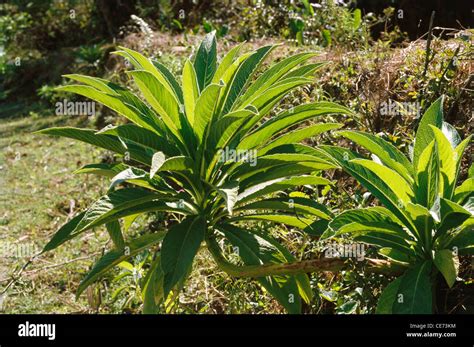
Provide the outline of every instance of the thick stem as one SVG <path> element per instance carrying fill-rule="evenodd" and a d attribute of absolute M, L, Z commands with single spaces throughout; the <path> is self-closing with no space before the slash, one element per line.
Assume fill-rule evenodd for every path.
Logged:
<path fill-rule="evenodd" d="M 221 269 L 233 277 L 260 277 L 280 275 L 292 275 L 304 273 L 322 272 L 326 271 L 333 272 L 341 271 L 345 269 L 349 269 L 350 265 L 347 260 L 335 258 L 325 258 L 299 261 L 287 263 L 273 264 L 253 265 L 239 266 L 231 263 L 223 256 L 220 248 L 214 239 L 208 238 L 206 240 L 208 249 L 216 262 Z M 367 272 L 386 274 L 399 274 L 403 272 L 403 267 L 385 260 L 377 259 L 365 259 L 365 262 L 361 265 Z"/>

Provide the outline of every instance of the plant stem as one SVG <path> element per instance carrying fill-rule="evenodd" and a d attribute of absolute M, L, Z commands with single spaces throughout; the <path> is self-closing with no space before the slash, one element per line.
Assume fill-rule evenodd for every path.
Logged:
<path fill-rule="evenodd" d="M 432 33 L 435 15 L 435 11 L 432 11 L 429 24 L 428 36 L 427 39 L 425 51 L 425 61 L 424 68 L 422 74 L 422 81 L 425 82 L 427 73 L 428 71 L 429 64 L 431 61 L 433 57 L 431 54 L 431 49 Z M 424 92 L 424 88 L 422 88 L 418 99 L 421 103 L 423 98 Z"/>
<path fill-rule="evenodd" d="M 211 254 L 219 267 L 228 274 L 234 277 L 260 277 L 282 275 L 292 275 L 304 273 L 322 272 L 326 271 L 333 272 L 338 272 L 349 268 L 349 264 L 346 260 L 337 258 L 324 258 L 298 261 L 294 262 L 276 264 L 250 265 L 241 266 L 230 263 L 223 255 L 220 248 L 215 239 L 208 237 L 206 241 L 207 246 Z M 365 270 L 372 273 L 391 274 L 397 274 L 403 272 L 403 267 L 385 260 L 377 259 L 366 259 L 365 266 Z"/>

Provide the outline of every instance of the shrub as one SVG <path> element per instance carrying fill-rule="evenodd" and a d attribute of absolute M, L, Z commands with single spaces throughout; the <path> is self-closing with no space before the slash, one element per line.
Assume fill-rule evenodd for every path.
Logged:
<path fill-rule="evenodd" d="M 301 195 L 287 196 L 273 193 L 304 185 L 331 185 L 330 181 L 317 175 L 317 171 L 335 167 L 312 148 L 298 143 L 305 139 L 341 126 L 335 123 L 321 123 L 284 133 L 286 129 L 300 125 L 306 120 L 327 114 L 350 113 L 346 108 L 330 102 L 322 102 L 299 105 L 270 119 L 265 118 L 276 104 L 293 89 L 311 82 L 310 76 L 323 64 L 306 62 L 315 54 L 303 53 L 289 57 L 274 65 L 253 80 L 256 70 L 276 46 L 269 45 L 239 56 L 242 45 L 236 46 L 217 64 L 215 31 L 205 36 L 192 62 L 188 60 L 184 66 L 181 86 L 165 66 L 157 62 L 153 63 L 137 52 L 124 48 L 115 53 L 128 59 L 136 69 L 129 72 L 146 101 L 126 89 L 102 79 L 80 75 L 66 76 L 84 84 L 61 86 L 60 90 L 76 93 L 101 103 L 127 118 L 131 123 L 106 128 L 100 131 L 65 127 L 45 129 L 41 133 L 69 137 L 115 152 L 123 157 L 125 161 L 112 164 L 90 164 L 78 171 L 111 177 L 109 192 L 61 227 L 45 247 L 44 252 L 51 250 L 88 230 L 105 224 L 115 247 L 100 259 L 79 285 L 77 296 L 113 266 L 146 249 L 154 250 L 154 258 L 143 283 L 144 312 L 156 312 L 171 292 L 175 294 L 183 285 L 203 241 L 221 269 L 233 275 L 252 276 L 290 312 L 300 312 L 302 298 L 309 302 L 312 292 L 307 275 L 290 270 L 274 277 L 270 274 L 282 264 L 295 261 L 293 255 L 270 236 L 243 228 L 240 222 L 262 220 L 279 223 L 313 232 L 318 225 L 326 226 L 332 214 L 326 207 Z M 159 210 L 168 213 L 170 227 L 166 230 L 146 234 L 130 241 L 126 234 L 127 228 L 137 215 Z M 234 246 L 244 265 L 229 262 L 222 246 Z"/>
<path fill-rule="evenodd" d="M 431 313 L 435 304 L 434 295 L 437 283 L 437 274 L 441 273 L 449 287 L 453 286 L 458 275 L 459 255 L 474 255 L 474 170 L 472 165 L 468 177 L 463 183 L 458 185 L 462 157 L 471 140 L 472 135 L 462 141 L 454 127 L 443 121 L 443 98 L 439 98 L 426 111 L 420 122 L 410 156 L 406 156 L 390 143 L 374 135 L 357 131 L 342 131 L 338 133 L 372 153 L 373 160 L 366 159 L 357 153 L 343 148 L 321 145 L 322 150 L 349 174 L 359 181 L 384 207 L 379 206 L 345 211 L 332 220 L 322 239 L 349 234 L 356 240 L 376 246 L 380 254 L 394 262 L 406 267 L 406 271 L 386 287 L 379 300 L 377 313 Z"/>

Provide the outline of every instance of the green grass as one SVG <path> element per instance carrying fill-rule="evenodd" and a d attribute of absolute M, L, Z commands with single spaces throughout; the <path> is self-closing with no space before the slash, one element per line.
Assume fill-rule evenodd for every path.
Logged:
<path fill-rule="evenodd" d="M 96 177 L 77 177 L 72 172 L 85 163 L 99 161 L 101 153 L 84 144 L 65 139 L 48 137 L 32 134 L 32 131 L 48 126 L 65 123 L 65 119 L 56 117 L 46 117 L 41 119 L 29 118 L 10 120 L 1 120 L 0 125 L 0 147 L 1 151 L 0 168 L 2 197 L 0 203 L 1 236 L 0 241 L 3 244 L 23 246 L 29 251 L 21 254 L 7 254 L 11 257 L 2 258 L 0 263 L 1 285 L 5 285 L 13 271 L 24 264 L 33 251 L 39 251 L 59 226 L 75 213 L 99 195 L 104 186 Z M 9 289 L 3 310 L 9 313 L 71 312 L 88 310 L 83 298 L 75 303 L 73 294 L 81 273 L 87 270 L 88 261 L 78 260 L 68 264 L 63 263 L 99 252 L 106 239 L 101 233 L 94 233 L 73 241 L 56 252 L 42 256 L 27 268 L 18 282 Z"/>

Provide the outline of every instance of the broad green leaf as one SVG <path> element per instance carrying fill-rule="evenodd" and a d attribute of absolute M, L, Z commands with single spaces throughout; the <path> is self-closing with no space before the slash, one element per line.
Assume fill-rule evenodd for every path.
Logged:
<path fill-rule="evenodd" d="M 417 204 L 408 203 L 405 207 L 406 212 L 415 228 L 413 231 L 418 241 L 422 242 L 424 249 L 431 249 L 432 244 L 433 240 L 433 235 L 435 228 L 435 221 L 431 212 L 425 207 L 421 205 Z"/>
<path fill-rule="evenodd" d="M 199 141 L 203 143 L 203 138 L 205 131 L 214 115 L 216 111 L 218 105 L 220 92 L 221 92 L 222 85 L 210 84 L 203 90 L 200 96 L 196 101 L 195 114 L 195 120 L 194 118 L 193 128 Z"/>
<path fill-rule="evenodd" d="M 394 249 L 408 256 L 414 255 L 412 250 L 407 247 L 407 243 L 406 239 L 394 235 L 388 234 L 385 232 L 372 231 L 354 235 L 353 237 L 355 241 L 361 242 L 378 247 L 385 248 L 389 247 Z"/>
<path fill-rule="evenodd" d="M 73 172 L 76 174 L 94 174 L 107 177 L 112 178 L 124 170 L 127 169 L 127 165 L 120 163 L 106 164 L 108 163 L 99 163 L 95 164 L 88 164 Z"/>
<path fill-rule="evenodd" d="M 390 283 L 383 291 L 378 301 L 375 313 L 378 314 L 392 314 L 394 305 L 398 298 L 397 293 L 398 295 L 400 285 L 403 279 L 403 275 Z"/>
<path fill-rule="evenodd" d="M 413 260 L 413 257 L 406 253 L 407 252 L 402 252 L 396 249 L 388 247 L 383 247 L 378 250 L 379 254 L 395 262 L 403 263 L 406 265 L 410 264 Z M 413 256 L 416 255 L 412 252 L 411 252 Z"/>
<path fill-rule="evenodd" d="M 412 199 L 414 195 L 413 191 L 411 187 L 406 180 L 395 171 L 382 165 L 370 160 L 362 159 L 353 159 L 350 164 L 355 164 L 356 169 L 361 166 L 368 170 L 378 177 L 382 181 L 389 182 L 388 188 L 395 194 L 399 201 L 405 204 Z"/>
<path fill-rule="evenodd" d="M 100 225 L 102 220 L 105 220 L 110 215 L 121 210 L 127 209 L 136 205 L 153 200 L 160 199 L 170 200 L 175 198 L 158 193 L 152 192 L 139 188 L 124 188 L 110 193 L 103 196 L 93 204 L 91 206 L 86 212 L 85 216 L 77 226 L 74 232 L 79 232 Z"/>
<path fill-rule="evenodd" d="M 117 250 L 123 250 L 125 246 L 125 241 L 121 231 L 120 223 L 116 220 L 106 224 L 107 231 Z"/>
<path fill-rule="evenodd" d="M 211 126 L 210 133 L 208 143 L 208 148 L 217 150 L 222 149 L 228 146 L 234 138 L 238 135 L 239 131 L 244 123 L 251 117 L 255 115 L 253 111 L 245 109 L 231 112 L 221 118 L 215 123 Z"/>
<path fill-rule="evenodd" d="M 329 185 L 332 183 L 328 180 L 320 177 L 310 176 L 298 176 L 300 177 L 282 178 L 276 179 L 268 181 L 251 187 L 245 190 L 237 196 L 238 206 L 239 206 L 245 202 L 264 195 L 274 192 L 296 187 L 296 186 L 307 185 Z"/>
<path fill-rule="evenodd" d="M 255 71 L 261 64 L 265 58 L 276 46 L 272 45 L 265 46 L 258 49 L 245 60 L 241 64 L 236 71 L 231 81 L 227 85 L 223 99 L 222 114 L 228 113 L 232 108 L 236 100 L 241 94 Z"/>
<path fill-rule="evenodd" d="M 458 204 L 446 199 L 442 198 L 440 200 L 440 206 L 439 210 L 440 220 L 437 232 L 437 236 L 442 235 L 446 233 L 450 230 L 460 226 L 468 219 L 472 217 L 471 212 L 466 209 Z"/>
<path fill-rule="evenodd" d="M 412 230 L 414 229 L 413 223 L 412 225 L 403 206 L 403 201 L 393 192 L 391 182 L 388 182 L 381 178 L 370 170 L 361 165 L 358 165 L 352 162 L 359 155 L 346 149 L 330 146 L 319 146 L 319 148 L 328 154 L 335 162 L 356 179 L 388 208 L 392 213 Z"/>
<path fill-rule="evenodd" d="M 253 173 L 242 180 L 240 185 L 243 190 L 262 183 L 275 179 L 284 178 L 284 177 L 302 175 L 312 175 L 316 174 L 316 171 L 335 168 L 332 164 L 318 161 L 313 162 L 291 163 L 286 163 L 275 166 L 270 166 L 265 170 Z"/>
<path fill-rule="evenodd" d="M 201 216 L 190 216 L 170 228 L 163 241 L 161 253 L 161 264 L 164 275 L 164 280 L 163 284 L 165 296 L 166 297 L 170 291 L 178 282 L 181 278 L 188 270 L 192 263 L 206 232 L 206 222 Z"/>
<path fill-rule="evenodd" d="M 217 65 L 217 44 L 215 35 L 215 31 L 211 31 L 213 32 L 207 34 L 202 42 L 199 47 L 194 61 L 194 67 L 195 69 L 199 87 L 200 90 L 204 90 L 205 87 L 211 82 L 214 75 L 216 71 Z"/>
<path fill-rule="evenodd" d="M 375 221 L 376 222 L 365 221 L 360 222 L 352 222 L 341 227 L 340 227 L 336 233 L 336 235 L 340 235 L 345 233 L 349 233 L 353 235 L 353 237 L 366 234 L 371 235 L 371 233 L 375 232 L 378 234 L 386 234 L 387 238 L 391 236 L 389 235 L 396 236 L 399 240 L 399 244 L 401 245 L 409 251 L 408 245 L 405 240 L 410 238 L 409 237 L 400 225 L 394 223 Z"/>
<path fill-rule="evenodd" d="M 332 167 L 331 163 L 321 159 L 312 155 L 293 153 L 286 153 L 270 154 L 263 156 L 251 156 L 252 152 L 248 153 L 244 151 L 244 154 L 248 154 L 249 158 L 241 159 L 244 163 L 237 162 L 232 169 L 229 169 L 228 174 L 237 179 L 243 180 L 257 173 L 275 169 L 279 166 L 292 163 L 295 165 L 311 163 L 316 164 L 313 171 L 320 169 L 330 168 Z"/>
<path fill-rule="evenodd" d="M 155 174 L 159 172 L 166 171 L 192 171 L 192 169 L 194 165 L 193 161 L 189 157 L 183 156 L 174 156 L 176 157 L 171 157 L 166 159 L 161 165 L 156 167 L 155 170 L 156 168 Z M 158 161 L 157 164 L 159 164 Z M 157 161 L 159 160 L 158 158 Z"/>
<path fill-rule="evenodd" d="M 108 135 L 96 134 L 96 131 L 92 129 L 84 129 L 68 127 L 54 127 L 52 128 L 44 129 L 37 132 L 43 134 L 66 137 L 77 140 L 112 151 L 121 155 L 129 154 L 130 159 L 134 160 L 150 166 L 151 160 L 151 154 L 145 148 L 131 144 L 126 144 L 115 137 Z"/>
<path fill-rule="evenodd" d="M 405 272 L 399 285 L 397 293 L 397 297 L 402 301 L 396 300 L 393 306 L 393 313 L 408 314 L 428 314 L 432 313 L 432 293 L 430 275 L 431 273 L 432 261 L 424 261 Z"/>
<path fill-rule="evenodd" d="M 313 77 L 315 72 L 322 67 L 328 64 L 327 62 L 319 62 L 317 63 L 309 64 L 296 68 L 289 72 L 285 74 L 283 78 L 300 77 L 306 77 L 310 78 Z"/>
<path fill-rule="evenodd" d="M 448 248 L 456 252 L 461 255 L 467 254 L 474 255 L 474 216 L 464 222 L 459 231 L 454 234 L 454 235 L 449 241 L 446 248 Z"/>
<path fill-rule="evenodd" d="M 426 111 L 420 121 L 416 135 L 413 156 L 413 165 L 415 168 L 418 167 L 418 160 L 422 153 L 425 149 L 434 139 L 434 135 L 432 129 L 430 125 L 435 127 L 441 129 L 443 120 L 443 96 L 434 101 Z"/>
<path fill-rule="evenodd" d="M 80 82 L 95 88 L 102 92 L 111 94 L 118 95 L 120 91 L 128 91 L 122 87 L 111 82 L 105 79 L 89 76 L 78 74 L 66 74 L 61 77 L 64 77 L 76 81 Z"/>
<path fill-rule="evenodd" d="M 444 134 L 440 129 L 431 126 L 432 130 L 434 134 L 437 145 L 437 153 L 439 157 L 439 168 L 440 172 L 439 183 L 439 192 L 441 196 L 448 197 L 450 196 L 451 188 L 453 184 L 455 184 L 456 167 L 455 152 L 450 143 Z"/>
<path fill-rule="evenodd" d="M 200 94 L 200 92 L 197 80 L 196 73 L 193 66 L 189 60 L 187 60 L 184 65 L 182 76 L 182 83 L 184 92 L 183 96 L 186 115 L 188 120 L 190 124 L 194 124 L 195 114 L 195 106 Z"/>
<path fill-rule="evenodd" d="M 160 151 L 165 153 L 170 156 L 175 155 L 180 152 L 177 149 L 171 146 L 169 140 L 151 131 L 133 124 L 123 124 L 125 125 L 113 126 L 109 126 L 97 132 L 97 134 L 112 135 L 124 140 L 129 141 L 138 145 L 148 148 L 153 151 Z"/>
<path fill-rule="evenodd" d="M 180 86 L 178 82 L 173 75 L 168 69 L 166 66 L 157 61 L 152 61 L 153 65 L 158 69 L 174 92 L 180 104 L 184 103 L 183 93 Z"/>
<path fill-rule="evenodd" d="M 43 247 L 42 253 L 52 250 L 56 248 L 68 240 L 73 232 L 84 217 L 86 212 L 82 212 L 74 217 L 66 223 L 60 228 L 49 242 Z"/>
<path fill-rule="evenodd" d="M 440 176 L 440 166 L 438 152 L 438 147 L 435 141 L 432 141 L 425 149 L 419 157 L 416 175 L 415 192 L 417 203 L 430 209 L 437 199 L 440 192 L 440 180 L 442 179 Z"/>
<path fill-rule="evenodd" d="M 143 70 L 136 70 L 128 72 L 133 78 L 146 100 L 161 117 L 167 128 L 171 130 L 174 135 L 182 139 L 182 130 L 183 126 L 181 123 L 181 119 L 179 115 L 179 105 L 177 101 L 168 89 L 165 88 L 163 84 L 150 73 Z"/>
<path fill-rule="evenodd" d="M 293 131 L 287 133 L 278 137 L 260 149 L 257 154 L 262 155 L 266 153 L 272 149 L 279 146 L 287 144 L 296 143 L 320 134 L 324 132 L 342 127 L 342 124 L 332 123 L 325 123 L 321 124 L 318 124 L 306 127 Z"/>
<path fill-rule="evenodd" d="M 297 106 L 276 116 L 271 118 L 260 126 L 254 131 L 246 136 L 239 144 L 237 148 L 240 149 L 250 149 L 263 144 L 269 139 L 281 131 L 288 129 L 290 127 L 312 118 L 328 114 L 350 114 L 353 112 L 348 109 L 335 103 L 327 102 L 316 102 L 318 103 L 306 104 Z"/>
<path fill-rule="evenodd" d="M 454 284 L 456 280 L 457 276 L 458 269 L 455 263 L 453 251 L 448 249 L 441 250 L 435 250 L 434 255 L 433 262 L 444 277 L 450 289 Z"/>
<path fill-rule="evenodd" d="M 89 207 L 85 212 L 80 214 L 64 225 L 57 232 L 44 248 L 43 252 L 53 249 L 59 246 L 70 239 L 87 230 L 100 225 L 111 222 L 125 216 L 134 214 L 142 210 L 147 211 L 165 209 L 165 205 L 156 203 L 143 206 L 143 204 L 154 200 L 174 200 L 178 198 L 174 197 L 168 197 L 162 194 L 148 191 L 138 188 L 125 188 L 105 195 Z"/>
<path fill-rule="evenodd" d="M 278 63 L 273 65 L 257 78 L 242 96 L 239 102 L 239 106 L 243 107 L 249 104 L 251 104 L 254 99 L 259 96 L 260 93 L 274 85 L 278 80 L 288 72 L 299 64 L 306 61 L 311 58 L 317 55 L 311 52 L 309 53 L 302 53 L 294 55 L 284 59 Z"/>
<path fill-rule="evenodd" d="M 265 115 L 286 95 L 292 90 L 300 86 L 309 84 L 313 81 L 307 78 L 301 77 L 293 77 L 280 81 L 276 84 L 261 94 L 256 98 L 252 101 L 252 105 L 257 109 L 259 113 L 259 117 L 251 123 L 252 126 Z"/>
<path fill-rule="evenodd" d="M 413 183 L 413 169 L 412 165 L 405 155 L 401 152 L 393 145 L 379 137 L 375 135 L 358 131 L 338 131 L 337 133 L 353 141 L 371 152 L 381 160 L 383 164 L 394 170 L 410 183 Z"/>
<path fill-rule="evenodd" d="M 312 236 L 321 238 L 322 234 L 326 231 L 328 227 L 329 221 L 325 219 L 320 219 L 311 223 L 310 225 L 303 229 L 304 232 Z"/>
<path fill-rule="evenodd" d="M 161 267 L 161 259 L 160 255 L 156 255 L 149 269 L 145 278 L 145 285 L 142 291 L 144 299 L 143 300 L 143 314 L 157 314 L 159 304 L 163 301 L 164 297 L 163 286 L 163 273 Z"/>
<path fill-rule="evenodd" d="M 67 85 L 56 88 L 55 90 L 75 93 L 86 97 L 102 104 L 128 119 L 132 122 L 138 125 L 146 128 L 159 134 L 162 130 L 159 121 L 154 118 L 152 114 L 142 112 L 132 104 L 124 102 L 120 96 L 111 94 L 107 94 L 89 86 L 79 85 Z"/>
<path fill-rule="evenodd" d="M 472 134 L 465 139 L 456 147 L 455 151 L 456 171 L 455 175 L 455 179 L 452 186 L 451 187 L 451 194 L 447 196 L 447 198 L 451 198 L 455 193 L 456 182 L 459 175 L 460 168 L 463 155 L 466 149 L 470 144 L 472 139 Z"/>
<path fill-rule="evenodd" d="M 261 220 L 284 224 L 295 227 L 300 229 L 304 229 L 308 227 L 314 220 L 309 218 L 301 217 L 293 215 L 277 214 L 251 214 L 247 215 L 244 215 L 232 218 L 227 221 L 232 222 L 242 221 L 257 220 Z"/>
<path fill-rule="evenodd" d="M 214 83 L 218 84 L 226 71 L 236 59 L 244 43 L 240 43 L 231 49 L 225 56 L 220 63 L 216 71 L 212 80 L 212 83 Z"/>
<path fill-rule="evenodd" d="M 232 245 L 238 249 L 238 254 L 246 265 L 256 265 L 272 263 L 283 263 L 288 262 L 287 255 L 283 254 L 280 250 L 271 243 L 259 235 L 251 233 L 243 229 L 238 228 L 228 225 L 226 225 L 219 228 L 224 234 L 226 238 Z M 271 295 L 275 297 L 286 310 L 290 313 L 300 313 L 301 307 L 301 300 L 299 294 L 299 290 L 294 276 L 275 276 L 271 277 L 263 277 L 257 279 L 260 283 Z"/>
<path fill-rule="evenodd" d="M 109 103 L 104 103 L 104 105 L 125 116 L 133 122 L 160 134 L 163 132 L 163 125 L 161 120 L 157 119 L 153 111 L 139 98 L 129 90 L 104 79 L 76 74 L 65 75 L 63 76 L 73 80 L 81 82 L 97 90 L 99 94 L 95 93 L 91 90 L 86 88 L 74 88 L 74 90 L 68 90 L 93 99 L 98 97 Z M 62 88 L 67 86 L 60 86 L 55 90 L 63 90 Z M 114 98 L 105 98 L 101 93 Z"/>
<path fill-rule="evenodd" d="M 232 181 L 234 182 L 228 182 L 221 186 L 217 188 L 217 192 L 225 199 L 227 209 L 230 215 L 232 215 L 234 206 L 237 200 L 238 193 L 239 187 L 238 182 Z"/>
<path fill-rule="evenodd" d="M 150 173 L 150 178 L 154 178 L 153 177 L 160 169 L 163 165 L 166 159 L 165 154 L 162 152 L 157 152 L 153 155 L 152 160 L 152 161 Z"/>
<path fill-rule="evenodd" d="M 454 192 L 453 201 L 454 201 L 458 203 L 462 203 L 466 198 L 474 194 L 474 177 L 473 177 L 466 179 L 460 186 L 456 188 Z"/>
<path fill-rule="evenodd" d="M 173 86 L 169 80 L 169 76 L 156 66 L 150 60 L 139 53 L 130 49 L 120 46 L 119 47 L 120 51 L 113 52 L 113 53 L 124 57 L 128 59 L 133 65 L 137 70 L 142 70 L 146 71 L 154 76 L 167 90 L 173 97 L 178 103 L 178 95 L 175 94 Z"/>
<path fill-rule="evenodd" d="M 147 234 L 136 239 L 127 244 L 123 250 L 115 249 L 105 254 L 94 266 L 91 270 L 81 282 L 79 285 L 76 296 L 77 297 L 90 285 L 110 269 L 123 261 L 132 257 L 142 251 L 149 248 L 163 239 L 163 233 L 156 233 L 154 234 Z"/>
<path fill-rule="evenodd" d="M 331 221 L 329 225 L 329 229 L 322 235 L 321 239 L 327 238 L 335 236 L 336 232 L 341 228 L 346 225 L 350 223 L 354 223 L 375 222 L 397 225 L 401 226 L 400 221 L 396 218 L 394 214 L 387 209 L 383 207 L 376 206 L 367 208 L 355 209 L 345 211 L 338 215 Z"/>
<path fill-rule="evenodd" d="M 345 211 L 329 223 L 329 229 L 326 230 L 321 237 L 321 239 L 332 237 L 346 233 L 350 233 L 352 238 L 380 247 L 389 247 L 406 254 L 411 254 L 410 244 L 414 239 L 408 234 L 404 230 L 401 225 L 396 222 L 396 218 L 386 209 L 379 207 L 374 207 L 365 209 Z"/>
<path fill-rule="evenodd" d="M 237 209 L 238 211 L 247 210 L 278 210 L 310 215 L 325 219 L 330 219 L 333 215 L 331 211 L 325 206 L 311 199 L 299 197 L 288 196 L 284 198 L 273 198 L 260 200 L 258 201 L 241 206 Z"/>

